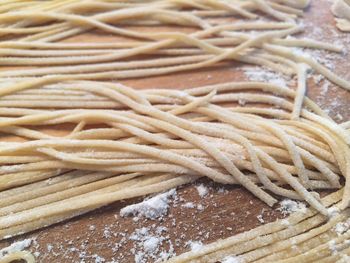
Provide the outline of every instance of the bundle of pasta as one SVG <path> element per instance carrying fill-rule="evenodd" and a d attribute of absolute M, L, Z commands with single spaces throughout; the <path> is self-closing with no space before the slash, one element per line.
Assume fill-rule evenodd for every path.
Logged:
<path fill-rule="evenodd" d="M 239 184 L 272 207 L 277 202 L 276 195 L 305 201 L 325 216 L 329 213 L 313 189 L 335 189 L 340 187 L 339 178 L 348 176 L 350 134 L 345 128 L 334 123 L 309 99 L 303 98 L 305 108 L 299 110 L 301 116 L 292 119 L 296 92 L 288 88 L 259 82 L 229 83 L 183 90 L 154 89 L 139 91 L 116 83 L 85 81 L 67 81 L 40 86 L 28 82 L 11 84 L 1 89 L 2 102 L 0 129 L 4 132 L 26 138 L 25 142 L 2 142 L 0 150 L 1 169 L 0 234 L 2 238 L 26 232 L 64 220 L 116 201 L 161 191 L 187 183 L 204 176 L 222 184 Z M 76 124 L 68 134 L 52 136 L 40 129 L 49 125 L 70 126 Z M 349 199 L 349 192 L 346 187 L 342 204 L 343 208 L 347 206 Z M 236 102 L 245 103 L 243 108 Z"/>

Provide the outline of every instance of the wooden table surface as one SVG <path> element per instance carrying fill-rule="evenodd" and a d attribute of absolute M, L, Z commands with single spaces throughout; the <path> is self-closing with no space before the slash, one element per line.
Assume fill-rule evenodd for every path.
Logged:
<path fill-rule="evenodd" d="M 136 202 L 140 202 L 142 198 L 115 203 L 91 213 L 73 219 L 29 234 L 1 242 L 0 246 L 4 247 L 15 241 L 27 238 L 36 238 L 30 250 L 37 253 L 37 262 L 134 262 L 135 255 L 142 250 L 140 241 L 130 239 L 131 235 L 143 227 L 148 229 L 149 233 L 155 235 L 157 227 L 166 227 L 165 231 L 160 234 L 162 240 L 157 256 L 163 250 L 169 252 L 173 246 L 174 253 L 179 254 L 189 250 L 189 241 L 207 243 L 234 235 L 243 231 L 251 229 L 263 223 L 257 217 L 261 215 L 264 222 L 270 222 L 283 216 L 276 207 L 270 208 L 258 200 L 245 190 L 239 187 L 218 185 L 206 180 L 202 180 L 192 185 L 186 185 L 177 189 L 177 198 L 171 202 L 167 216 L 157 220 L 141 219 L 137 222 L 130 217 L 121 217 L 119 213 L 121 208 Z M 348 54 L 331 55 L 326 52 L 321 53 L 334 67 L 335 72 L 350 80 L 350 36 L 339 32 L 335 27 L 332 15 L 330 11 L 330 1 L 324 0 L 312 2 L 303 19 L 306 30 L 303 36 L 327 42 L 344 44 Z M 247 80 L 240 64 L 228 62 L 217 66 L 192 72 L 180 73 L 157 77 L 144 78 L 121 81 L 122 83 L 138 89 L 151 88 L 165 88 L 180 89 L 218 83 Z M 332 85 L 322 81 L 315 84 L 312 78 L 309 82 L 308 95 L 314 100 L 334 118 L 340 122 L 350 120 L 350 111 L 348 106 L 350 102 L 350 93 Z M 69 39 L 68 41 L 109 41 L 116 38 L 102 34 L 89 33 Z M 202 184 L 210 190 L 206 196 L 200 197 L 195 186 Z M 188 208 L 181 206 L 187 202 L 193 202 L 195 208 Z M 154 262 L 155 260 L 144 256 L 144 262 Z M 198 209 L 198 205 L 202 205 L 202 209 Z M 0 140 L 6 140 L 4 135 Z"/>

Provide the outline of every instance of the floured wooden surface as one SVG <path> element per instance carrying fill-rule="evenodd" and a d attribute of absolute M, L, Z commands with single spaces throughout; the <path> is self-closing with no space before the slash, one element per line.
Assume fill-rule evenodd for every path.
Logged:
<path fill-rule="evenodd" d="M 199 249 L 201 243 L 207 243 L 251 229 L 261 224 L 273 221 L 283 215 L 277 208 L 271 209 L 244 190 L 239 187 L 225 187 L 203 180 L 193 185 L 188 185 L 180 188 L 166 200 L 168 206 L 167 213 L 156 219 L 147 219 L 141 216 L 137 217 L 120 217 L 120 210 L 127 205 L 140 202 L 144 199 L 131 200 L 124 202 L 119 202 L 91 213 L 45 229 L 1 243 L 1 248 L 15 241 L 34 238 L 30 250 L 35 253 L 38 262 L 153 262 L 167 255 L 179 254 L 191 249 Z M 287 84 L 291 81 L 271 72 L 251 66 L 241 66 L 236 63 L 226 63 L 213 67 L 194 72 L 179 73 L 165 76 L 121 81 L 134 88 L 175 88 L 179 89 L 238 80 L 251 80 L 275 82 Z M 310 53 L 337 73 L 350 81 L 350 34 L 341 33 L 336 29 L 330 9 L 330 1 L 314 1 L 302 20 L 306 28 L 305 37 L 341 45 L 347 49 L 347 54 L 337 54 L 320 51 L 299 51 Z M 326 81 L 316 76 L 309 83 L 309 90 L 308 95 L 337 121 L 342 122 L 350 119 L 350 93 L 337 87 Z M 69 41 L 110 41 L 113 37 L 102 35 L 84 34 Z M 57 128 L 50 131 L 56 133 L 65 131 Z M 10 139 L 2 137 L 2 141 Z"/>

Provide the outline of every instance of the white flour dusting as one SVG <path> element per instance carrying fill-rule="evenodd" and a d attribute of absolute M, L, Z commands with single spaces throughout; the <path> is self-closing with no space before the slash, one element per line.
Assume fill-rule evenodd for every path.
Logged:
<path fill-rule="evenodd" d="M 280 206 L 277 210 L 281 211 L 281 213 L 285 216 L 290 214 L 294 212 L 298 212 L 305 213 L 306 211 L 306 206 L 305 204 L 301 202 L 297 202 L 289 199 L 284 199 L 284 200 L 280 202 Z"/>
<path fill-rule="evenodd" d="M 0 250 L 0 258 L 5 256 L 6 255 L 10 253 L 19 252 L 17 251 L 22 251 L 27 248 L 32 244 L 33 240 L 34 239 L 29 238 L 24 240 L 15 242 L 11 244 L 11 245 Z"/>
<path fill-rule="evenodd" d="M 182 207 L 187 208 L 195 208 L 195 206 L 193 202 L 186 202 L 186 203 L 182 205 Z"/>
<path fill-rule="evenodd" d="M 327 209 L 327 211 L 329 215 L 330 218 L 331 216 L 331 218 L 339 214 L 340 211 L 339 208 L 335 207 L 331 207 Z"/>
<path fill-rule="evenodd" d="M 243 67 L 244 73 L 247 78 L 251 81 L 255 81 L 272 83 L 273 84 L 282 86 L 286 86 L 288 82 L 289 82 L 288 77 L 284 76 L 283 75 L 269 70 L 264 68 L 258 67 Z"/>
<path fill-rule="evenodd" d="M 332 240 L 328 242 L 329 249 L 332 251 L 332 255 L 333 254 L 337 253 L 337 248 L 335 240 Z"/>
<path fill-rule="evenodd" d="M 95 254 L 93 255 L 92 256 L 92 257 L 95 261 L 95 263 L 103 263 L 107 261 L 102 257 L 98 256 L 100 255 Z"/>
<path fill-rule="evenodd" d="M 264 224 L 265 222 L 265 220 L 264 220 L 262 215 L 258 215 L 257 218 L 260 223 Z"/>
<path fill-rule="evenodd" d="M 130 205 L 121 209 L 120 214 L 122 217 L 133 215 L 133 216 L 144 217 L 150 219 L 156 219 L 161 217 L 167 214 L 169 206 L 169 200 L 170 198 L 174 198 L 176 195 L 176 191 L 177 190 L 173 189 L 169 191 L 161 194 L 159 194 L 153 197 L 143 201 L 141 203 Z"/>
<path fill-rule="evenodd" d="M 53 250 L 53 246 L 51 244 L 47 244 L 47 251 L 50 252 Z"/>
<path fill-rule="evenodd" d="M 189 246 L 191 250 L 191 251 L 196 252 L 200 251 L 203 247 L 203 243 L 200 241 L 191 241 L 191 240 L 187 242 L 187 246 Z"/>
<path fill-rule="evenodd" d="M 221 263 L 239 263 L 241 262 L 237 257 L 233 256 L 228 256 L 230 257 L 226 257 Z"/>
<path fill-rule="evenodd" d="M 197 184 L 196 188 L 200 197 L 202 197 L 202 198 L 208 194 L 208 192 L 209 192 L 207 187 L 202 184 L 198 185 Z"/>
<path fill-rule="evenodd" d="M 129 240 L 132 240 L 134 242 L 133 247 L 131 251 L 134 255 L 135 263 L 144 263 L 152 261 L 153 262 L 162 262 L 167 259 L 175 255 L 173 246 L 169 238 L 168 231 L 167 227 L 156 227 L 154 224 L 150 227 L 144 227 L 137 229 L 130 235 Z M 168 249 L 164 249 L 167 245 Z"/>
<path fill-rule="evenodd" d="M 197 206 L 197 210 L 202 211 L 204 210 L 204 206 L 202 204 L 198 204 Z"/>
<path fill-rule="evenodd" d="M 342 222 L 337 223 L 333 229 L 339 236 L 343 234 L 349 230 L 350 226 L 350 219 L 346 220 L 348 221 Z"/>

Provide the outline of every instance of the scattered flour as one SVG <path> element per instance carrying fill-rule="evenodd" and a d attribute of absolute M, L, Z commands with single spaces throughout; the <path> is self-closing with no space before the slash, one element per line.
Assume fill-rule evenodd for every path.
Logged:
<path fill-rule="evenodd" d="M 189 241 L 188 240 L 187 245 L 190 247 L 191 251 L 196 252 L 200 251 L 203 247 L 203 243 L 200 241 Z"/>
<path fill-rule="evenodd" d="M 332 252 L 332 254 L 333 254 L 337 253 L 337 249 L 336 242 L 335 240 L 332 240 L 328 242 L 328 246 L 329 248 Z"/>
<path fill-rule="evenodd" d="M 173 189 L 169 191 L 161 194 L 159 194 L 140 203 L 136 204 L 130 205 L 121 209 L 120 214 L 123 217 L 132 215 L 135 216 L 141 217 L 145 217 L 149 219 L 155 219 L 160 218 L 165 215 L 167 214 L 169 206 L 169 200 L 170 198 L 174 198 L 176 195 L 176 191 L 177 190 Z"/>
<path fill-rule="evenodd" d="M 330 218 L 331 216 L 331 218 L 339 214 L 340 211 L 339 208 L 335 207 L 331 207 L 327 209 L 327 211 L 329 215 Z"/>
<path fill-rule="evenodd" d="M 350 227 L 350 219 L 346 220 L 348 221 L 342 222 L 337 223 L 333 229 L 339 236 L 348 231 Z"/>
<path fill-rule="evenodd" d="M 182 205 L 182 207 L 190 209 L 192 209 L 196 208 L 197 210 L 202 211 L 204 210 L 204 206 L 201 204 L 197 204 L 197 205 L 192 202 L 186 202 L 186 203 Z"/>
<path fill-rule="evenodd" d="M 301 202 L 297 202 L 289 199 L 284 199 L 284 200 L 280 202 L 280 206 L 278 209 L 284 216 L 288 215 L 294 212 L 298 212 L 305 213 L 306 211 L 306 206 L 305 204 Z"/>
<path fill-rule="evenodd" d="M 15 242 L 11 244 L 11 245 L 0 250 L 0 258 L 5 256 L 6 255 L 10 253 L 21 251 L 22 251 L 27 248 L 32 244 L 33 240 L 33 239 L 29 238 L 31 239 L 27 239 L 20 241 Z"/>
<path fill-rule="evenodd" d="M 98 256 L 100 255 L 95 254 L 93 255 L 92 256 L 92 257 L 95 261 L 95 263 L 103 263 L 107 261 L 102 257 Z"/>
<path fill-rule="evenodd" d="M 53 250 L 53 246 L 51 244 L 47 244 L 47 251 L 50 252 Z"/>
<path fill-rule="evenodd" d="M 241 262 L 237 257 L 233 256 L 228 256 L 230 257 L 226 257 L 221 263 L 239 263 Z"/>
<path fill-rule="evenodd" d="M 187 208 L 195 208 L 195 206 L 193 202 L 186 202 L 186 203 L 182 205 L 182 207 Z"/>
<path fill-rule="evenodd" d="M 257 218 L 260 223 L 264 224 L 265 222 L 262 215 L 258 215 Z"/>
<path fill-rule="evenodd" d="M 202 204 L 198 204 L 197 206 L 197 210 L 202 211 L 204 210 L 204 206 Z"/>
<path fill-rule="evenodd" d="M 221 194 L 225 194 L 228 193 L 228 190 L 222 187 L 220 187 L 217 192 Z"/>
<path fill-rule="evenodd" d="M 129 240 L 132 240 L 134 242 L 133 247 L 130 251 L 135 255 L 134 257 L 135 263 L 144 263 L 152 261 L 153 262 L 162 262 L 175 255 L 173 246 L 171 242 L 167 233 L 168 229 L 166 227 L 162 227 L 153 225 L 150 227 L 144 227 L 137 229 L 130 235 Z M 164 247 L 168 246 L 167 251 Z"/>
<path fill-rule="evenodd" d="M 202 198 L 206 196 L 208 193 L 209 192 L 207 187 L 202 184 L 198 185 L 197 184 L 196 188 L 200 197 Z"/>
<path fill-rule="evenodd" d="M 286 77 L 281 74 L 274 72 L 268 70 L 260 67 L 245 67 L 243 68 L 245 76 L 251 81 L 268 82 L 273 84 L 282 86 L 286 86 L 289 81 Z"/>
<path fill-rule="evenodd" d="M 145 252 L 151 252 L 155 251 L 158 247 L 160 241 L 159 238 L 151 236 L 152 237 L 149 237 L 146 241 L 145 239 L 143 246 L 144 244 L 144 248 Z"/>
<path fill-rule="evenodd" d="M 112 233 L 109 227 L 107 226 L 105 226 L 103 232 L 103 237 L 107 239 L 111 238 L 112 234 Z"/>

